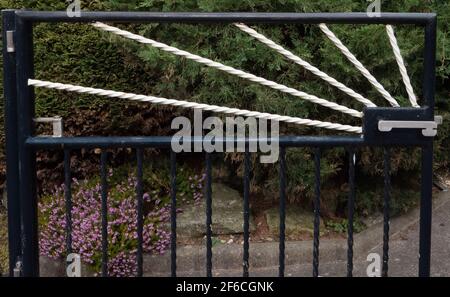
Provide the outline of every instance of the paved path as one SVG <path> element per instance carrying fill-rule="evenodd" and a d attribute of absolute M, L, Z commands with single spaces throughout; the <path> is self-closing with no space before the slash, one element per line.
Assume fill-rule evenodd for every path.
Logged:
<path fill-rule="evenodd" d="M 450 277 L 450 192 L 439 193 L 439 199 L 443 200 L 441 205 L 434 209 L 433 214 L 432 231 L 431 272 L 431 276 Z M 418 270 L 419 240 L 419 222 L 416 223 L 395 235 L 390 242 L 390 276 L 418 276 Z M 381 248 L 379 247 L 374 250 L 381 252 Z"/>
<path fill-rule="evenodd" d="M 418 268 L 419 234 L 418 208 L 408 215 L 401 218 L 394 219 L 391 225 L 397 224 L 397 226 L 391 235 L 390 246 L 389 276 L 399 277 L 402 276 L 418 276 Z M 434 202 L 432 232 L 432 247 L 431 270 L 432 276 L 450 277 L 450 192 L 442 192 L 436 195 Z M 371 249 L 363 251 L 355 251 L 354 270 L 354 276 L 366 276 L 366 270 L 369 263 L 366 260 L 368 253 L 378 253 L 382 255 L 381 239 L 380 242 Z M 320 261 L 320 276 L 346 276 L 347 262 L 342 260 L 337 261 Z M 312 266 L 309 262 L 305 264 L 287 265 L 285 275 L 288 276 L 312 276 Z M 277 276 L 278 272 L 278 266 L 273 267 L 255 268 L 251 269 L 251 276 Z M 214 270 L 213 274 L 216 276 L 241 276 L 243 272 L 239 269 L 227 270 Z M 181 271 L 180 276 L 203 276 L 205 272 L 198 272 L 182 273 Z M 403 225 L 403 228 L 399 228 L 398 225 Z"/>
<path fill-rule="evenodd" d="M 443 192 L 438 194 L 438 200 L 433 211 L 432 234 L 431 269 L 431 275 L 438 277 L 450 277 L 450 192 Z M 416 221 L 405 230 L 403 230 L 392 236 L 390 243 L 390 247 L 389 276 L 396 277 L 406 276 L 410 277 L 418 275 L 419 239 L 419 222 L 417 216 Z M 345 276 L 346 272 L 346 261 L 338 261 L 333 263 L 321 263 L 320 274 L 324 276 Z M 367 255 L 358 255 L 354 264 L 354 276 L 366 276 L 366 270 L 369 263 L 366 260 Z M 291 274 L 294 276 L 303 275 L 307 272 L 311 274 L 312 269 L 310 265 L 299 265 L 296 267 L 288 267 L 287 274 Z M 382 255 L 382 247 L 381 244 L 370 251 Z"/>
<path fill-rule="evenodd" d="M 418 276 L 419 226 L 419 209 L 417 208 L 405 215 L 392 219 L 390 226 L 391 230 L 389 272 L 389 276 Z M 435 195 L 433 202 L 432 244 L 431 270 L 432 276 L 450 276 L 450 192 L 442 192 Z M 377 219 L 373 225 L 366 230 L 355 235 L 354 256 L 354 276 L 367 276 L 366 271 L 369 264 L 366 260 L 368 253 L 377 253 L 382 256 L 382 220 Z M 320 249 L 320 265 L 319 270 L 320 276 L 346 276 L 347 266 L 346 258 L 347 252 L 347 245 L 346 238 L 338 239 L 321 240 Z M 278 276 L 278 242 L 250 244 L 250 276 Z M 312 276 L 312 241 L 304 241 L 300 242 L 286 242 L 286 264 L 285 276 Z M 220 245 L 213 248 L 213 268 L 222 268 L 222 270 L 213 269 L 213 275 L 226 277 L 233 276 L 237 277 L 242 276 L 242 245 L 237 244 Z M 190 247 L 180 247 L 177 251 L 178 258 L 177 263 L 177 276 L 206 276 L 205 271 L 198 271 L 205 268 L 205 256 L 206 252 L 204 246 L 192 246 Z M 144 275 L 149 276 L 170 276 L 170 252 L 164 256 L 153 256 L 145 255 L 144 260 Z M 64 272 L 64 264 L 60 262 L 57 270 L 49 264 L 56 264 L 52 262 L 40 266 L 55 273 L 60 270 Z M 52 275 L 41 271 L 42 275 Z"/>
<path fill-rule="evenodd" d="M 432 233 L 431 270 L 431 276 L 450 277 L 450 192 L 444 192 L 439 194 L 438 201 L 433 212 Z M 389 276 L 398 277 L 405 276 L 410 277 L 418 275 L 419 239 L 419 222 L 417 216 L 417 221 L 404 230 L 400 231 L 391 238 L 390 243 L 390 247 Z M 337 276 L 341 276 L 345 275 L 346 262 L 336 262 L 334 263 L 322 263 L 320 269 L 321 275 Z M 359 255 L 355 262 L 354 273 L 355 276 L 366 276 L 366 270 L 369 263 L 366 260 L 367 255 Z M 375 252 L 382 255 L 382 247 L 381 244 L 369 252 Z M 295 271 L 295 269 L 288 269 L 288 274 L 290 270 Z M 301 264 L 300 270 L 304 270 Z M 307 268 L 311 271 L 311 267 Z"/>

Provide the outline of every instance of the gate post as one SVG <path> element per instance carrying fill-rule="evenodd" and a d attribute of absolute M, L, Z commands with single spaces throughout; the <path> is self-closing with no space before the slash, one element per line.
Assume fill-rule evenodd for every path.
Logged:
<path fill-rule="evenodd" d="M 422 146 L 421 187 L 420 218 L 420 232 L 419 255 L 419 277 L 430 277 L 431 242 L 432 220 L 432 189 L 433 167 L 433 139 Z M 436 37 L 437 19 L 435 15 L 428 20 L 425 29 L 424 67 L 424 75 L 423 96 L 430 120 L 434 120 L 435 84 Z"/>
<path fill-rule="evenodd" d="M 16 80 L 16 59 L 14 47 L 15 21 L 15 10 L 2 10 L 3 46 L 3 59 L 4 113 L 4 118 L 6 145 L 6 182 L 7 199 L 8 219 L 9 263 L 9 275 L 13 277 L 15 264 L 21 254 L 21 226 L 19 188 L 18 149 L 17 130 L 17 103 Z"/>
<path fill-rule="evenodd" d="M 419 254 L 419 277 L 430 277 L 431 242 L 432 222 L 432 184 L 433 150 L 433 144 L 431 141 L 429 144 L 422 147 L 421 190 L 420 213 L 420 231 Z"/>
<path fill-rule="evenodd" d="M 28 86 L 28 79 L 34 78 L 33 45 L 33 27 L 31 22 L 23 19 L 16 15 L 16 47 L 17 79 L 18 143 L 19 169 L 19 191 L 22 214 L 22 225 L 23 231 L 22 235 L 23 253 L 23 277 L 39 276 L 39 263 L 38 226 L 36 187 L 36 170 L 35 165 L 36 161 L 35 150 L 25 145 L 26 139 L 34 134 L 34 125 L 33 121 L 35 108 L 34 107 L 34 89 Z"/>

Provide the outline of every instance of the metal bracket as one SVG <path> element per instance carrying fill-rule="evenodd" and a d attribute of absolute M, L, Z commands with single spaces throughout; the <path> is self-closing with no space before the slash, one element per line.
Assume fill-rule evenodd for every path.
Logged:
<path fill-rule="evenodd" d="M 20 260 L 18 261 L 17 261 L 14 269 L 13 270 L 13 277 L 21 277 L 22 275 L 23 264 L 21 260 Z"/>
<path fill-rule="evenodd" d="M 364 110 L 363 129 L 364 138 L 367 143 L 373 145 L 398 145 L 407 146 L 411 145 L 416 146 L 429 142 L 437 133 L 438 126 L 442 121 L 442 117 L 436 117 L 434 122 L 431 110 L 427 108 L 404 108 L 376 107 L 374 108 L 367 108 Z"/>
<path fill-rule="evenodd" d="M 13 53 L 15 52 L 14 35 L 15 31 L 7 31 L 6 34 L 6 38 L 7 52 L 9 53 Z"/>
<path fill-rule="evenodd" d="M 53 135 L 50 136 L 53 137 L 62 137 L 63 135 L 63 122 L 61 117 L 42 117 L 40 118 L 35 118 L 34 121 L 36 123 L 52 123 L 53 127 Z M 43 137 L 47 136 L 49 135 L 43 135 Z"/>
<path fill-rule="evenodd" d="M 434 137 L 437 135 L 437 131 L 438 125 L 442 124 L 443 118 L 440 116 L 436 116 L 434 121 L 402 121 L 380 120 L 378 123 L 378 127 L 379 131 L 384 132 L 390 132 L 394 129 L 398 128 L 409 129 L 422 129 L 423 136 L 428 137 Z"/>

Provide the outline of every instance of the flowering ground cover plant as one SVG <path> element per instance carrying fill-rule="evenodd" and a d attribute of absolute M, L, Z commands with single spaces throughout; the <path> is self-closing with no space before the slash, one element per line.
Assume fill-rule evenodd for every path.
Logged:
<path fill-rule="evenodd" d="M 137 181 L 134 174 L 135 170 L 130 167 L 122 167 L 109 173 L 108 202 L 108 269 L 109 275 L 122 277 L 137 275 L 137 204 L 136 189 Z M 80 254 L 82 261 L 90 266 L 96 272 L 100 271 L 101 265 L 101 187 L 98 176 L 89 180 L 78 181 L 74 178 L 72 186 L 72 248 L 73 252 Z M 145 192 L 143 196 L 144 207 L 143 248 L 145 253 L 164 254 L 170 244 L 170 233 L 163 228 L 164 223 L 170 222 L 170 191 L 168 174 L 165 170 L 157 169 L 151 166 L 144 166 L 144 188 Z M 61 185 L 48 194 L 41 197 L 39 205 L 40 233 L 40 254 L 56 260 L 62 260 L 67 256 L 66 241 L 66 209 L 64 195 L 64 185 Z M 179 168 L 177 179 L 177 193 L 180 198 L 180 205 L 197 202 L 203 197 L 202 190 L 203 176 L 185 168 Z M 183 211 L 179 207 L 176 211 Z"/>

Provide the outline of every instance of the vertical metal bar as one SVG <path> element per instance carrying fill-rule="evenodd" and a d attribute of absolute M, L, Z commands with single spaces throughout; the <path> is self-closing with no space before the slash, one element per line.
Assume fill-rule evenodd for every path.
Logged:
<path fill-rule="evenodd" d="M 243 218 L 244 222 L 243 227 L 244 240 L 243 249 L 243 277 L 249 277 L 249 219 L 250 215 L 249 204 L 250 180 L 250 156 L 249 147 L 247 143 L 244 158 L 244 191 L 243 210 L 244 208 Z"/>
<path fill-rule="evenodd" d="M 279 206 L 280 210 L 279 243 L 279 277 L 284 277 L 285 267 L 285 231 L 286 209 L 286 151 L 285 147 L 280 147 L 280 163 L 279 176 L 280 182 L 279 180 L 280 186 L 280 204 Z"/>
<path fill-rule="evenodd" d="M 212 175 L 211 168 L 211 154 L 206 153 L 205 159 L 206 167 L 206 185 L 205 189 L 206 203 L 206 254 L 206 265 L 207 277 L 212 277 L 212 198 L 211 179 L 212 181 L 211 173 Z"/>
<path fill-rule="evenodd" d="M 16 16 L 16 42 L 15 46 L 17 71 L 16 76 L 17 84 L 18 138 L 19 178 L 19 187 L 20 202 L 22 214 L 22 231 L 23 265 L 23 275 L 27 277 L 38 276 L 39 270 L 38 221 L 36 187 L 36 159 L 35 150 L 26 146 L 25 142 L 27 138 L 33 135 L 34 131 L 34 127 L 33 120 L 35 111 L 34 106 L 34 88 L 28 86 L 28 79 L 34 78 L 33 48 L 33 28 L 31 23 Z"/>
<path fill-rule="evenodd" d="M 429 144 L 422 147 L 421 189 L 420 220 L 420 232 L 419 255 L 419 277 L 430 277 L 430 264 L 432 221 L 432 205 L 433 159 L 433 143 L 431 140 Z"/>
<path fill-rule="evenodd" d="M 177 206 L 176 197 L 177 185 L 176 172 L 177 168 L 176 159 L 177 157 L 175 152 L 171 150 L 170 159 L 171 184 L 171 276 L 176 277 L 177 262 L 176 264 L 177 257 L 177 253 L 176 255 L 177 249 L 177 224 L 176 220 L 177 216 Z"/>
<path fill-rule="evenodd" d="M 355 161 L 356 156 L 353 148 L 348 149 L 349 157 L 349 189 L 348 212 L 348 231 L 347 229 L 348 236 L 348 240 L 347 263 L 347 277 L 353 277 L 353 246 L 354 220 L 355 198 L 355 165 L 356 159 Z"/>
<path fill-rule="evenodd" d="M 17 108 L 16 73 L 16 58 L 14 52 L 8 52 L 6 44 L 7 32 L 15 30 L 15 10 L 5 10 L 2 12 L 3 44 L 3 66 L 4 108 L 5 127 L 6 149 L 6 173 L 7 185 L 6 189 L 7 193 L 8 217 L 9 265 L 9 274 L 12 278 L 15 264 L 21 254 L 21 225 L 20 208 L 19 185 L 19 174 L 18 147 Z"/>
<path fill-rule="evenodd" d="M 70 150 L 65 148 L 64 153 L 64 174 L 65 178 L 64 193 L 65 198 L 66 216 L 66 246 L 67 254 L 72 253 L 72 207 L 71 178 L 71 165 Z"/>
<path fill-rule="evenodd" d="M 107 203 L 108 195 L 107 172 L 107 152 L 102 149 L 101 156 L 101 200 L 102 222 L 102 276 L 107 278 L 108 274 L 108 227 L 108 208 Z"/>
<path fill-rule="evenodd" d="M 421 189 L 420 224 L 419 264 L 419 277 L 430 277 L 430 271 L 431 236 L 432 212 L 432 187 L 433 165 L 433 144 L 431 140 L 428 144 L 422 147 Z M 437 19 L 433 18 L 428 23 L 425 28 L 424 70 L 424 78 L 423 95 L 430 112 L 430 119 L 434 118 L 435 84 L 436 36 Z"/>
<path fill-rule="evenodd" d="M 388 274 L 389 250 L 389 241 L 390 219 L 390 209 L 391 187 L 391 178 L 390 173 L 391 169 L 390 162 L 390 148 L 384 148 L 384 204 L 383 209 L 384 219 L 383 242 L 383 253 L 382 276 L 387 278 Z"/>
<path fill-rule="evenodd" d="M 142 278 L 143 274 L 143 149 L 137 147 L 136 151 L 137 165 L 137 182 L 136 186 L 137 202 L 137 237 L 138 241 L 137 252 L 137 276 Z"/>
<path fill-rule="evenodd" d="M 434 113 L 435 99 L 435 88 L 436 74 L 435 70 L 436 66 L 436 40 L 437 22 L 436 18 L 431 18 L 425 28 L 425 35 L 424 58 L 424 66 L 423 89 L 423 95 L 426 106 L 429 108 L 430 114 L 430 120 L 433 120 Z"/>
<path fill-rule="evenodd" d="M 314 153 L 315 175 L 315 188 L 314 211 L 314 229 L 313 252 L 313 277 L 319 277 L 319 247 L 320 225 L 320 200 L 321 192 L 320 187 L 321 189 L 320 172 L 320 164 L 321 152 L 319 148 L 317 148 Z"/>

